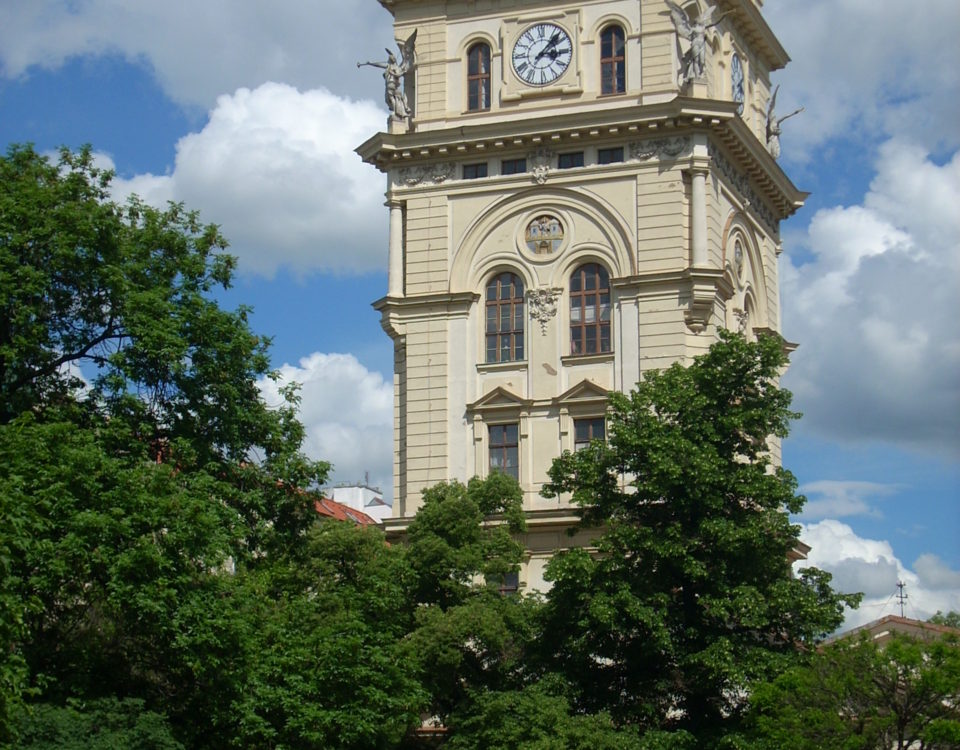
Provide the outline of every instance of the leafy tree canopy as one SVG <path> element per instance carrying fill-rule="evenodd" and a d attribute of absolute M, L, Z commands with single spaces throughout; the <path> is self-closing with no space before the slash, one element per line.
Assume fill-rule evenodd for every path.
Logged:
<path fill-rule="evenodd" d="M 777 384 L 786 361 L 779 338 L 763 337 L 754 344 L 737 335 L 722 333 L 720 341 L 691 363 L 649 373 L 632 393 L 611 395 L 608 441 L 559 458 L 551 468 L 549 494 L 564 494 L 583 509 L 584 523 L 601 526 L 596 555 L 580 549 L 556 556 L 547 570 L 554 584 L 547 598 L 544 620 L 549 663 L 571 682 L 578 710 L 610 712 L 619 724 L 695 738 L 700 747 L 716 747 L 719 738 L 738 724 L 751 687 L 795 663 L 799 649 L 810 646 L 841 624 L 843 606 L 857 599 L 835 594 L 829 587 L 829 574 L 811 568 L 793 577 L 789 560 L 798 545 L 798 527 L 790 525 L 786 510 L 797 511 L 804 504 L 791 473 L 773 464 L 774 438 L 786 436 L 791 395 Z"/>
<path fill-rule="evenodd" d="M 96 726 L 104 729 L 90 745 L 207 748 L 289 746 L 308 748 L 389 746 L 416 721 L 426 693 L 401 667 L 398 636 L 413 627 L 405 563 L 377 532 L 317 526 L 309 488 L 323 481 L 328 467 L 301 454 L 302 427 L 295 417 L 296 394 L 288 389 L 284 403 L 266 405 L 256 381 L 269 374 L 268 341 L 249 330 L 246 310 L 221 310 L 211 293 L 230 284 L 234 263 L 218 230 L 177 204 L 160 211 L 133 198 L 121 206 L 110 198 L 111 173 L 96 168 L 91 150 L 62 151 L 55 164 L 27 147 L 14 147 L 0 161 L 0 713 L 0 743 L 68 747 Z"/>
<path fill-rule="evenodd" d="M 955 628 L 960 628 L 960 612 L 952 611 L 945 614 L 938 610 L 936 614 L 931 617 L 928 621 L 934 624 Z"/>
<path fill-rule="evenodd" d="M 911 747 L 926 750 L 948 750 L 960 746 L 960 641 L 954 636 L 925 641 L 895 633 L 887 644 L 871 641 L 869 637 L 841 640 L 819 650 L 807 665 L 795 667 L 768 684 L 758 686 L 751 699 L 750 721 L 756 750 L 804 750 L 812 747 L 847 748 L 851 750 L 906 750 Z"/>

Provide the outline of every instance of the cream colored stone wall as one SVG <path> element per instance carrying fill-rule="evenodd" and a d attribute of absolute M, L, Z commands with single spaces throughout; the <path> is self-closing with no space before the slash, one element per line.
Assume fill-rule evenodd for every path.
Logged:
<path fill-rule="evenodd" d="M 388 204 L 403 212 L 390 246 L 403 279 L 391 278 L 391 294 L 376 304 L 395 343 L 395 505 L 401 517 L 387 528 L 402 529 L 420 506 L 423 489 L 438 482 L 488 474 L 490 424 L 518 423 L 520 479 L 530 523 L 522 587 L 542 588 L 544 563 L 557 548 L 592 543 L 588 534 L 571 542 L 565 532 L 574 522 L 565 498 L 543 498 L 540 493 L 553 458 L 574 446 L 574 420 L 603 415 L 607 391 L 630 389 L 646 372 L 689 360 L 709 347 L 720 327 L 779 330 L 778 222 L 803 200 L 766 154 L 763 143 L 770 68 L 782 55 L 763 27 L 745 27 L 758 5 L 750 0 L 727 0 L 738 14 L 720 23 L 710 45 L 707 81 L 680 91 L 677 78 L 681 47 L 663 0 L 586 0 L 577 3 L 528 0 L 394 0 L 397 39 L 417 31 L 416 112 L 411 124 L 395 123 L 379 145 L 359 149 L 389 177 Z M 529 300 L 525 309 L 524 359 L 517 362 L 485 363 L 485 289 L 489 279 L 506 270 L 518 274 L 527 290 L 554 290 L 554 315 L 534 320 Z M 571 68 L 552 89 L 525 90 L 509 77 L 511 36 L 535 20 L 552 20 L 569 28 L 577 46 Z M 611 352 L 590 356 L 570 355 L 569 277 L 584 262 L 599 262 L 611 276 Z M 599 97 L 599 32 L 613 20 L 627 31 L 627 91 L 622 95 Z M 477 39 L 491 45 L 493 101 L 488 112 L 466 112 L 466 50 Z M 544 213 L 557 217 L 564 228 L 564 243 L 551 255 L 533 255 L 522 240 L 528 221 Z M 730 107 L 729 65 L 734 51 L 742 56 L 747 83 L 743 117 L 738 119 Z M 559 170 L 556 158 L 567 151 L 583 151 L 585 167 Z M 501 176 L 502 159 L 527 158 L 528 172 Z M 599 148 L 623 147 L 623 162 L 599 165 Z M 463 166 L 485 163 L 488 177 L 463 179 Z M 542 155 L 546 168 L 535 175 L 534 162 Z M 738 241 L 743 251 L 738 261 L 733 248 Z"/>

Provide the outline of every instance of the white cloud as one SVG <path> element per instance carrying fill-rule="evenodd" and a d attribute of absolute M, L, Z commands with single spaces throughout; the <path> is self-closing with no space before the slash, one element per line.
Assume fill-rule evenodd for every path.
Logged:
<path fill-rule="evenodd" d="M 869 502 L 895 493 L 897 488 L 889 485 L 863 481 L 820 480 L 805 484 L 798 489 L 809 498 L 799 517 L 806 519 L 838 518 L 856 516 L 882 517 L 882 513 Z"/>
<path fill-rule="evenodd" d="M 787 338 L 801 342 L 785 382 L 795 392 L 797 407 L 805 416 L 800 429 L 811 429 L 839 440 L 880 441 L 954 456 L 960 453 L 960 432 L 955 415 L 960 414 L 960 328 L 955 323 L 955 306 L 960 290 L 960 184 L 960 151 L 942 166 L 932 162 L 923 148 L 896 139 L 881 146 L 876 175 L 862 205 L 818 210 L 798 248 L 789 251 L 783 270 L 784 326 Z M 794 257 L 811 257 L 812 261 L 799 265 Z"/>
<path fill-rule="evenodd" d="M 801 539 L 812 548 L 807 560 L 796 563 L 797 568 L 815 566 L 834 574 L 833 586 L 837 590 L 851 593 L 863 592 L 865 597 L 858 610 L 848 611 L 843 629 L 849 629 L 891 614 L 899 614 L 899 604 L 895 598 L 897 581 L 904 581 L 906 596 L 904 616 L 924 620 L 937 612 L 960 611 L 960 571 L 951 570 L 945 563 L 934 555 L 922 555 L 914 564 L 915 570 L 910 570 L 897 558 L 888 542 L 859 537 L 849 526 L 835 520 L 825 520 L 815 524 L 801 525 Z"/>
<path fill-rule="evenodd" d="M 314 353 L 301 359 L 296 366 L 285 364 L 279 369 L 280 382 L 263 379 L 259 384 L 267 403 L 280 403 L 279 388 L 292 381 L 301 384 L 300 418 L 307 431 L 304 450 L 310 457 L 331 462 L 334 466 L 331 482 L 362 481 L 368 471 L 370 483 L 381 488 L 388 500 L 392 497 L 393 444 L 392 440 L 393 398 L 392 384 L 379 373 L 367 370 L 353 355 Z"/>
<path fill-rule="evenodd" d="M 368 70 L 357 71 L 356 61 L 379 52 L 392 40 L 391 17 L 374 2 L 342 2 L 338 0 L 274 0 L 268 3 L 257 0 L 142 0 L 31 0 L 0 3 L 0 75 L 10 78 L 28 73 L 32 65 L 55 70 L 72 56 L 115 54 L 135 63 L 145 63 L 155 71 L 159 83 L 174 101 L 208 108 L 219 94 L 243 87 L 254 88 L 267 81 L 280 80 L 307 90 L 323 82 L 343 94 L 371 96 L 382 82 Z"/>
<path fill-rule="evenodd" d="M 914 563 L 914 567 L 923 584 L 930 589 L 939 590 L 960 589 L 960 571 L 954 571 L 942 560 L 938 556 L 931 554 L 923 554 Z"/>
<path fill-rule="evenodd" d="M 960 5 L 954 0 L 920 0 L 906 5 L 898 0 L 779 0 L 763 8 L 769 22 L 794 61 L 775 76 L 782 86 L 778 104 L 784 113 L 804 104 L 807 112 L 784 125 L 788 135 L 784 140 L 787 156 L 804 159 L 821 156 L 817 149 L 833 137 L 847 135 L 855 143 L 866 135 L 909 135 L 932 149 L 960 146 L 960 132 L 955 125 L 960 119 L 960 56 L 956 39 L 960 21 Z"/>
<path fill-rule="evenodd" d="M 240 257 L 240 270 L 270 277 L 283 265 L 301 274 L 317 270 L 351 272 L 375 271 L 386 266 L 386 215 L 382 206 L 385 180 L 375 169 L 363 163 L 352 149 L 383 127 L 383 113 L 370 102 L 357 102 L 335 96 L 322 88 L 303 92 L 285 84 L 265 83 L 254 90 L 240 89 L 232 95 L 219 97 L 205 127 L 178 140 L 174 170 L 168 175 L 145 174 L 114 182 L 116 195 L 135 192 L 151 204 L 163 206 L 167 200 L 183 201 L 190 208 L 200 210 L 203 220 L 220 224 L 231 243 L 230 252 Z"/>

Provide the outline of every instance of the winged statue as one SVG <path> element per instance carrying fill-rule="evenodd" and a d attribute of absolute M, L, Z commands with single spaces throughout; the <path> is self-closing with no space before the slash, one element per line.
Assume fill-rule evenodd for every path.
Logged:
<path fill-rule="evenodd" d="M 683 79 L 685 83 L 703 77 L 706 63 L 706 36 L 709 29 L 717 25 L 728 12 L 721 13 L 714 21 L 714 14 L 717 9 L 715 5 L 695 20 L 691 21 L 684 10 L 677 3 L 670 0 L 665 0 L 670 9 L 670 14 L 678 35 L 684 39 L 690 42 L 690 48 L 683 57 Z"/>
<path fill-rule="evenodd" d="M 357 67 L 368 66 L 384 69 L 383 75 L 385 84 L 385 101 L 391 113 L 391 117 L 402 120 L 410 117 L 412 113 L 403 84 L 404 77 L 412 70 L 415 64 L 415 43 L 418 31 L 414 31 L 402 45 L 398 43 L 400 55 L 399 61 L 390 49 L 386 49 L 388 57 L 386 61 L 364 62 L 357 62 Z"/>
<path fill-rule="evenodd" d="M 782 132 L 781 123 L 787 119 L 805 111 L 803 106 L 794 111 L 777 119 L 775 112 L 775 108 L 779 85 L 777 85 L 772 94 L 768 105 L 766 119 L 766 133 L 767 147 L 769 152 L 774 159 L 779 158 L 781 152 L 780 141 L 780 136 Z"/>

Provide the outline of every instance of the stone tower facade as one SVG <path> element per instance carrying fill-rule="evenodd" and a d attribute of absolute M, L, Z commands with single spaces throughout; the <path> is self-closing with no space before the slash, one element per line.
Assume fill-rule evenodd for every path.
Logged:
<path fill-rule="evenodd" d="M 384 73 L 393 114 L 386 129 L 357 148 L 360 156 L 386 174 L 390 222 L 388 294 L 374 304 L 394 345 L 394 515 L 386 529 L 401 533 L 421 503 L 422 490 L 438 482 L 504 470 L 519 479 L 528 516 L 527 559 L 519 585 L 540 587 L 543 566 L 553 550 L 579 542 L 564 533 L 576 519 L 562 498 L 547 500 L 539 495 L 553 457 L 603 434 L 606 393 L 630 389 L 649 370 L 688 360 L 710 346 L 720 328 L 779 331 L 779 227 L 806 199 L 778 166 L 770 74 L 790 59 L 762 17 L 762 0 L 691 0 L 678 4 L 655 0 L 379 0 L 394 17 L 395 37 L 407 54 Z"/>

